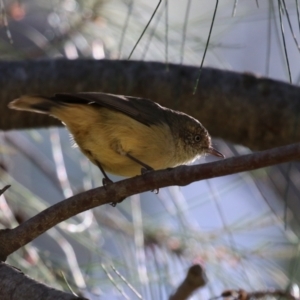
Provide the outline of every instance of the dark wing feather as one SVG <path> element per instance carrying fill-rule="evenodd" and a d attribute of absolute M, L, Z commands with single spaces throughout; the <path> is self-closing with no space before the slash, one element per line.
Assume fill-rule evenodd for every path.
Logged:
<path fill-rule="evenodd" d="M 91 92 L 87 93 L 61 94 L 57 94 L 49 99 L 56 101 L 64 103 L 68 103 L 93 105 L 100 106 L 116 110 L 123 113 L 144 124 L 148 126 L 167 122 L 165 115 L 165 108 L 154 102 L 150 100 L 146 99 L 133 97 L 129 96 L 125 96 L 95 92 Z"/>

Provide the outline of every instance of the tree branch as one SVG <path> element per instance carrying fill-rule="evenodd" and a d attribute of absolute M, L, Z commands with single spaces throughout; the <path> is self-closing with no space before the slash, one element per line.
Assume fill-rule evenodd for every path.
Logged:
<path fill-rule="evenodd" d="M 212 135 L 255 149 L 265 149 L 297 142 L 300 137 L 300 122 L 297 121 L 300 108 L 300 87 L 269 79 L 256 77 L 252 75 L 219 70 L 210 68 L 203 68 L 196 94 L 192 94 L 199 68 L 170 64 L 167 72 L 164 63 L 133 61 L 91 60 L 46 60 L 44 61 L 30 61 L 0 62 L 0 110 L 1 114 L 0 123 L 0 129 L 4 130 L 13 129 L 47 127 L 53 125 L 59 125 L 59 121 L 40 114 L 31 114 L 7 109 L 8 102 L 23 94 L 40 94 L 51 95 L 58 92 L 100 91 L 128 95 L 146 97 L 158 102 L 165 106 L 183 111 L 199 119 Z"/>
<path fill-rule="evenodd" d="M 3 193 L 4 195 L 4 193 L 7 189 L 11 187 L 11 185 L 6 185 L 5 187 L 0 190 L 0 197 Z"/>
<path fill-rule="evenodd" d="M 1 300 L 22 300 L 26 299 L 35 300 L 54 300 L 52 299 L 61 300 L 88 300 L 82 297 L 77 297 L 71 294 L 64 292 L 56 290 L 50 287 L 36 281 L 30 278 L 23 273 L 17 269 L 10 266 L 0 261 L 0 294 Z"/>
<path fill-rule="evenodd" d="M 71 197 L 50 207 L 13 229 L 0 230 L 0 259 L 4 261 L 7 256 L 28 243 L 43 233 L 59 223 L 86 210 L 105 204 L 118 201 L 132 195 L 155 189 L 173 185 L 184 186 L 196 181 L 252 170 L 272 165 L 300 159 L 300 143 L 286 146 L 242 156 L 230 158 L 220 161 L 191 166 L 180 166 L 176 168 L 149 172 L 143 175 L 123 180 L 107 186 L 93 189 Z"/>
<path fill-rule="evenodd" d="M 169 300 L 185 300 L 189 298 L 198 288 L 203 287 L 207 283 L 207 279 L 205 273 L 203 269 L 200 265 L 192 265 L 194 266 L 190 267 L 184 280 L 179 286 L 174 294 L 169 297 Z"/>
<path fill-rule="evenodd" d="M 279 298 L 283 298 L 289 300 L 294 300 L 299 299 L 290 293 L 292 292 L 281 290 L 273 290 L 275 289 L 270 290 L 258 291 L 248 292 L 242 289 L 238 289 L 240 290 L 227 290 L 223 291 L 221 295 L 217 297 L 211 298 L 211 300 L 220 299 L 218 298 L 228 299 L 232 299 L 247 300 L 264 298 L 268 297 Z"/>

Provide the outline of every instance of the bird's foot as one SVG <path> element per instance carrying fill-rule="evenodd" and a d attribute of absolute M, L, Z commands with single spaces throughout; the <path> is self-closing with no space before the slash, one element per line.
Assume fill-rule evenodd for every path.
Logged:
<path fill-rule="evenodd" d="M 143 175 L 149 172 L 154 171 L 154 169 L 148 166 L 148 168 L 142 168 L 141 170 L 141 174 Z M 159 188 L 155 189 L 150 191 L 153 192 L 156 194 L 160 193 L 159 192 Z"/>
<path fill-rule="evenodd" d="M 102 179 L 102 183 L 105 189 L 108 185 L 113 184 L 113 181 L 107 177 L 106 177 Z M 121 200 L 115 202 L 111 202 L 110 204 L 112 207 L 116 207 L 117 204 L 122 202 L 125 198 L 124 198 L 120 199 Z"/>
<path fill-rule="evenodd" d="M 104 187 L 105 187 L 113 183 L 113 181 L 107 177 L 106 177 L 102 179 L 102 183 Z"/>

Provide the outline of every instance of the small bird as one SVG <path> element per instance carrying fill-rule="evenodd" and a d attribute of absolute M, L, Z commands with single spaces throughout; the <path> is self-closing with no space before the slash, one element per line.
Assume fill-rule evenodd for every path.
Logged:
<path fill-rule="evenodd" d="M 209 133 L 199 121 L 185 113 L 169 109 L 147 99 L 95 92 L 83 93 L 65 93 L 57 94 L 51 97 L 39 96 L 23 96 L 9 103 L 9 108 L 30 111 L 47 114 L 57 118 L 63 122 L 71 133 L 76 143 L 84 154 L 88 157 L 90 161 L 99 167 L 104 176 L 103 186 L 112 182 L 107 175 L 106 172 L 127 177 L 131 177 L 148 171 L 169 168 L 192 162 L 203 155 L 210 154 L 223 158 L 224 155 L 212 147 Z"/>

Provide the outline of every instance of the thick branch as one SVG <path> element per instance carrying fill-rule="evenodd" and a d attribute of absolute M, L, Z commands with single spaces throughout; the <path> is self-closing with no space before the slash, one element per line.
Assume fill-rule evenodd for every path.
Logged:
<path fill-rule="evenodd" d="M 30 278 L 18 270 L 0 261 L 0 296 L 1 300 L 22 300 L 26 299 L 35 300 L 54 300 L 52 299 L 61 300 L 88 300 L 82 297 L 77 297 L 71 294 L 56 290 L 50 287 L 36 281 Z"/>
<path fill-rule="evenodd" d="M 300 137 L 300 122 L 297 121 L 300 108 L 300 88 L 292 85 L 270 79 L 260 78 L 247 74 L 242 74 L 208 68 L 202 70 L 198 88 L 195 96 L 191 95 L 199 68 L 170 64 L 167 71 L 163 63 L 133 61 L 87 60 L 50 60 L 48 61 L 34 61 L 0 62 L 0 113 L 0 129 L 5 130 L 12 129 L 46 127 L 52 125 L 59 125 L 58 121 L 42 115 L 7 110 L 7 103 L 22 94 L 34 94 L 38 93 L 48 95 L 59 92 L 100 91 L 146 97 L 158 102 L 165 106 L 186 112 L 200 120 L 213 136 L 217 136 L 254 149 L 264 149 L 297 142 Z"/>
<path fill-rule="evenodd" d="M 143 175 L 123 180 L 107 186 L 93 189 L 69 198 L 52 206 L 13 229 L 8 229 L 0 231 L 0 259 L 5 260 L 7 256 L 28 243 L 43 233 L 59 223 L 77 214 L 100 205 L 118 201 L 132 195 L 155 189 L 173 185 L 184 186 L 196 181 L 252 170 L 272 165 L 300 159 L 300 143 L 273 149 L 242 156 L 230 158 L 220 161 L 192 166 L 180 166 L 176 168 L 149 172 Z"/>

